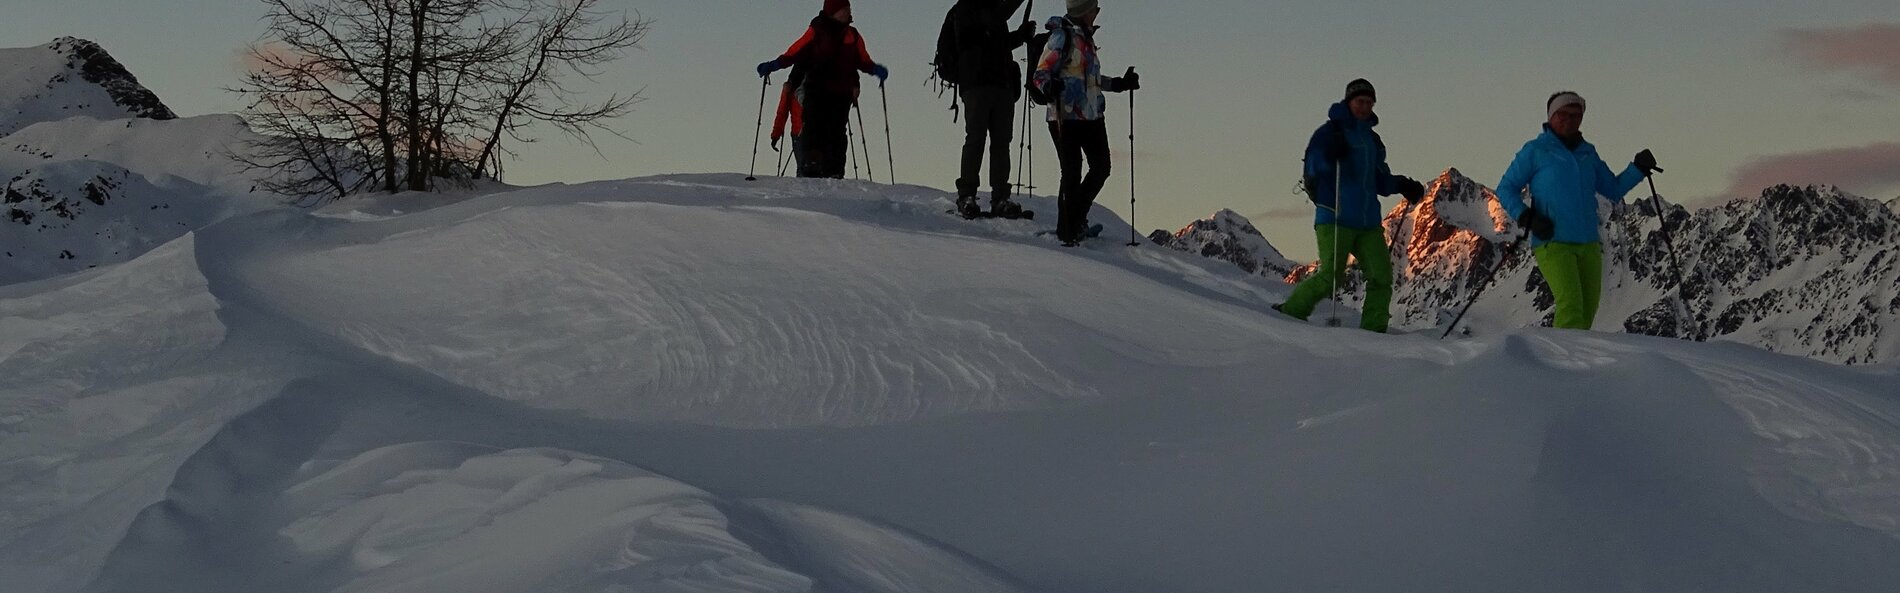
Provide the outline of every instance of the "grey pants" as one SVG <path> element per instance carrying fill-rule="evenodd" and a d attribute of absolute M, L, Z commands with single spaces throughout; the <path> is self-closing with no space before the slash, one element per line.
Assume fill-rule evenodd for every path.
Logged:
<path fill-rule="evenodd" d="M 972 196 L 977 193 L 986 138 L 990 154 L 990 185 L 994 198 L 1010 196 L 1010 153 L 1009 148 L 1019 92 L 1012 86 L 964 86 L 959 89 L 965 121 L 965 139 L 962 150 L 960 176 L 956 183 L 959 196 Z"/>

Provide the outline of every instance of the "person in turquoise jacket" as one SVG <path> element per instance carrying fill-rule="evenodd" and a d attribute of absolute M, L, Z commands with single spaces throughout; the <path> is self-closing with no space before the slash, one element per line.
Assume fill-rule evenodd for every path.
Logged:
<path fill-rule="evenodd" d="M 1543 133 L 1520 148 L 1496 189 L 1502 207 L 1530 234 L 1536 262 L 1555 299 L 1554 328 L 1591 329 L 1600 300 L 1602 281 L 1602 251 L 1599 232 L 1598 194 L 1618 203 L 1651 172 L 1660 170 L 1650 150 L 1640 151 L 1620 175 L 1612 172 L 1599 156 L 1595 147 L 1583 139 L 1580 128 L 1587 104 L 1579 94 L 1564 90 L 1547 99 L 1547 120 Z"/>
<path fill-rule="evenodd" d="M 1298 319 L 1307 319 L 1320 301 L 1334 294 L 1344 272 L 1348 254 L 1359 262 L 1368 289 L 1360 327 L 1381 333 L 1387 330 L 1393 282 L 1392 271 L 1382 220 L 1381 195 L 1401 194 L 1411 204 L 1423 198 L 1424 186 L 1411 178 L 1392 174 L 1386 162 L 1386 148 L 1374 128 L 1380 121 L 1374 110 L 1377 92 L 1369 82 L 1360 78 L 1349 83 L 1343 101 L 1330 106 L 1328 121 L 1314 132 L 1305 152 L 1304 187 L 1316 207 L 1315 226 L 1321 257 L 1319 272 L 1300 282 L 1286 302 L 1273 308 Z"/>

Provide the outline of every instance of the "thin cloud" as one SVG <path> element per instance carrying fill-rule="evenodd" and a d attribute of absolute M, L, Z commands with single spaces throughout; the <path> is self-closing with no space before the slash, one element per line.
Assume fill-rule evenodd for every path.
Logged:
<path fill-rule="evenodd" d="M 1804 63 L 1827 70 L 1851 72 L 1870 76 L 1875 82 L 1900 87 L 1900 24 L 1868 24 L 1856 27 L 1814 28 L 1788 28 L 1780 31 L 1781 46 Z"/>
<path fill-rule="evenodd" d="M 1831 149 L 1758 157 L 1740 167 L 1724 197 L 1730 198 L 1757 195 L 1762 189 L 1780 184 L 1797 185 L 1832 185 L 1863 196 L 1879 196 L 1900 187 L 1900 143 L 1875 143 L 1867 146 Z"/>

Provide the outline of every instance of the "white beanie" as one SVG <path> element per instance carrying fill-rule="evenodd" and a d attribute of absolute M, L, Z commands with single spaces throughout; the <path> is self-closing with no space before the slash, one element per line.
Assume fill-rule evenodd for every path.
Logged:
<path fill-rule="evenodd" d="M 1567 91 L 1562 91 L 1551 96 L 1547 102 L 1547 119 L 1555 115 L 1558 110 L 1571 105 L 1575 105 L 1586 110 L 1587 106 L 1585 99 L 1575 92 Z"/>

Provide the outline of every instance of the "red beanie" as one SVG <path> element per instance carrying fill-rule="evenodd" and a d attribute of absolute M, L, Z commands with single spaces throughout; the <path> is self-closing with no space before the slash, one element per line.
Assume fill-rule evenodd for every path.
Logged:
<path fill-rule="evenodd" d="M 822 11 L 823 15 L 830 15 L 842 10 L 850 7 L 850 0 L 825 0 Z"/>

